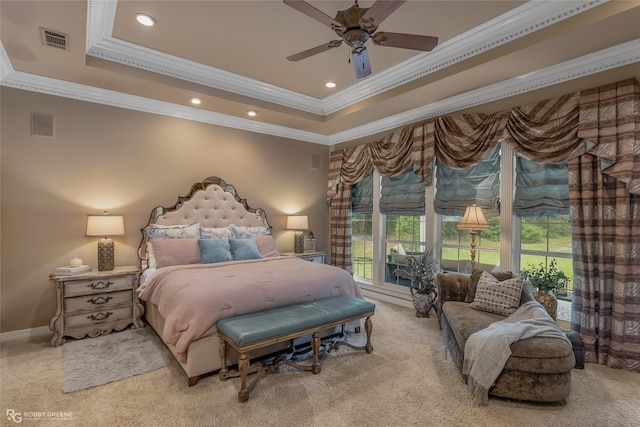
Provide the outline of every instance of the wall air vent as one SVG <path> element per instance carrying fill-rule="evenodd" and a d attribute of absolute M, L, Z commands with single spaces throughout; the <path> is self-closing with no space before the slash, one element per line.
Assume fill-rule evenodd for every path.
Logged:
<path fill-rule="evenodd" d="M 41 38 L 42 42 L 45 46 L 50 46 L 67 50 L 67 35 L 59 32 L 47 29 L 40 27 Z"/>
<path fill-rule="evenodd" d="M 32 112 L 31 115 L 31 136 L 55 137 L 54 128 L 54 116 L 49 114 L 36 113 Z"/>

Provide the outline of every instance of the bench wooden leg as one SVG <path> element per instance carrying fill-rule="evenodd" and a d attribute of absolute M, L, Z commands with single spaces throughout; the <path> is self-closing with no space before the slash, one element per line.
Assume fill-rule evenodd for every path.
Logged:
<path fill-rule="evenodd" d="M 366 346 L 365 344 L 365 349 L 367 353 L 371 353 L 373 349 L 370 338 L 371 337 L 372 329 L 372 322 L 370 318 L 371 317 L 367 317 L 365 321 L 365 328 L 367 339 Z"/>
<path fill-rule="evenodd" d="M 221 361 L 221 368 L 219 372 L 219 376 L 221 380 L 225 381 L 228 377 L 227 358 L 228 351 L 229 345 L 224 339 L 220 339 L 219 349 Z"/>
<path fill-rule="evenodd" d="M 239 370 L 241 379 L 241 388 L 238 394 L 238 398 L 240 402 L 244 402 L 248 401 L 250 391 L 247 385 L 247 379 L 250 363 L 247 354 L 243 352 L 239 355 L 238 366 Z"/>
<path fill-rule="evenodd" d="M 319 373 L 321 370 L 319 359 L 319 354 L 321 343 L 321 341 L 318 335 L 317 331 L 313 333 L 312 339 L 313 359 L 312 372 L 315 374 Z"/>

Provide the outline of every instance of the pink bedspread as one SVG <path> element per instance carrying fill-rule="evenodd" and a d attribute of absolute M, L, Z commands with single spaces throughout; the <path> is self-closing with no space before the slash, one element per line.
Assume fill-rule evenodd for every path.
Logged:
<path fill-rule="evenodd" d="M 226 317 L 338 295 L 363 296 L 350 273 L 336 267 L 284 256 L 254 260 L 174 266 L 159 268 L 139 289 L 139 297 L 156 305 L 165 322 L 162 338 L 165 342 L 174 346 L 179 360 L 185 362 L 188 347 L 191 342 L 216 333 L 216 321 Z"/>

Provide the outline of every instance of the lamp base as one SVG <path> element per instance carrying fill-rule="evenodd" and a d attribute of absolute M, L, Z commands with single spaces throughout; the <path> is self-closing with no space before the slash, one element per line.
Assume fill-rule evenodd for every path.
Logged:
<path fill-rule="evenodd" d="M 294 238 L 294 253 L 304 253 L 304 233 L 301 231 L 295 231 Z"/>
<path fill-rule="evenodd" d="M 114 241 L 106 237 L 99 240 L 98 245 L 98 271 L 109 271 L 114 269 Z"/>

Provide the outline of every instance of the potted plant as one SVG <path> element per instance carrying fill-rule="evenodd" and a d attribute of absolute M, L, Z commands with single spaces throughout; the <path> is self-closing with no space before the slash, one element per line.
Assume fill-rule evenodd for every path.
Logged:
<path fill-rule="evenodd" d="M 439 263 L 433 258 L 431 250 L 419 255 L 406 256 L 406 264 L 408 269 L 397 268 L 393 273 L 399 276 L 411 280 L 410 290 L 417 317 L 429 317 L 429 313 L 437 297 L 436 282 L 437 278 L 437 274 L 440 270 Z"/>
<path fill-rule="evenodd" d="M 566 275 L 563 271 L 557 268 L 557 261 L 554 257 L 549 263 L 548 269 L 541 263 L 536 266 L 529 264 L 527 268 L 522 270 L 522 276 L 534 289 L 534 297 L 547 311 L 555 321 L 557 312 L 557 299 L 556 294 L 563 292 L 565 290 L 570 279 Z"/>

